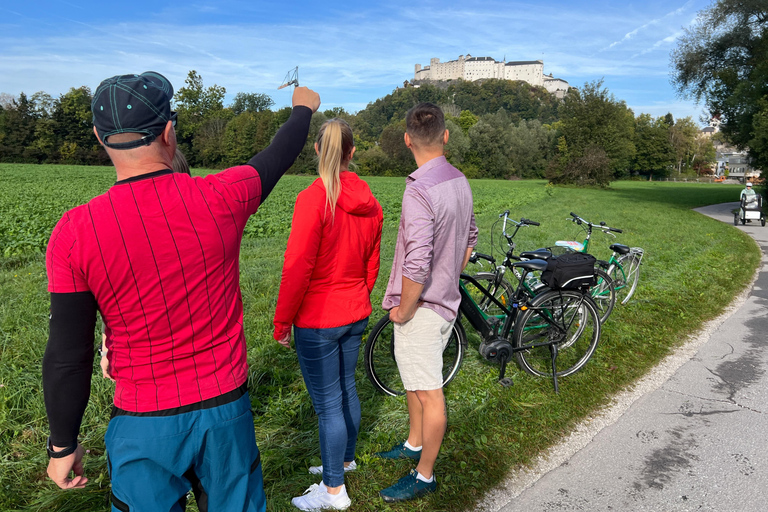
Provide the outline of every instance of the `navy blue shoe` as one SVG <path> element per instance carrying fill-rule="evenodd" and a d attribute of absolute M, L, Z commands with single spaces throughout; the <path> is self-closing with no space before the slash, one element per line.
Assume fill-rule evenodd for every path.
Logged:
<path fill-rule="evenodd" d="M 381 491 L 380 495 L 385 502 L 389 503 L 410 500 L 436 491 L 437 484 L 435 479 L 431 482 L 423 482 L 417 478 L 417 471 L 413 468 L 409 474 L 400 479 L 397 483 Z"/>
<path fill-rule="evenodd" d="M 421 450 L 417 451 L 412 450 L 404 446 L 404 442 L 394 446 L 392 449 L 374 454 L 378 457 L 386 459 L 412 459 L 418 461 L 420 460 Z"/>

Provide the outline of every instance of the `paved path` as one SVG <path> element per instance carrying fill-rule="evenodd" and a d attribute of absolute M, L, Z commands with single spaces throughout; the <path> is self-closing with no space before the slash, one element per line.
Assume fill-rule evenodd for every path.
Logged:
<path fill-rule="evenodd" d="M 755 281 L 722 316 L 706 325 L 701 333 L 664 362 L 633 389 L 616 398 L 612 406 L 584 423 L 570 438 L 539 460 L 537 467 L 516 472 L 500 488 L 489 495 L 479 509 L 503 512 L 574 511 L 719 511 L 760 512 L 768 510 L 768 352 L 766 336 L 768 329 L 768 228 L 753 222 L 738 227 L 754 238 L 763 250 L 763 260 Z M 736 202 L 696 209 L 701 213 L 732 224 Z"/>

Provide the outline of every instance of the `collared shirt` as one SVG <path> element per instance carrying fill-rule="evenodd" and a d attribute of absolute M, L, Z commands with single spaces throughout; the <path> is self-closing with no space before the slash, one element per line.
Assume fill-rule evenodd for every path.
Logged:
<path fill-rule="evenodd" d="M 466 177 L 457 169 L 448 163 L 445 156 L 429 160 L 406 178 L 406 187 L 403 198 L 401 218 L 392 269 L 382 306 L 386 310 L 399 306 L 402 290 L 402 278 L 405 277 L 424 286 L 420 299 L 425 307 L 433 310 L 449 322 L 456 318 L 460 301 L 459 280 L 466 249 L 476 245 L 478 232 L 474 218 L 472 192 Z"/>

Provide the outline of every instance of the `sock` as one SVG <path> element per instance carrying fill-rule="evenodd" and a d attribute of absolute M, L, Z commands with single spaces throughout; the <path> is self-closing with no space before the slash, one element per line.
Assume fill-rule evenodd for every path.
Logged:
<path fill-rule="evenodd" d="M 422 450 L 422 446 L 416 447 L 413 446 L 406 440 L 405 444 L 404 442 L 404 447 L 409 449 L 413 451 L 420 451 Z"/>
<path fill-rule="evenodd" d="M 426 479 L 424 476 L 417 472 L 417 480 L 423 481 L 424 482 L 429 483 L 433 482 L 435 478 L 434 473 L 433 474 L 430 478 L 431 479 Z"/>
<path fill-rule="evenodd" d="M 338 494 L 333 494 L 329 493 L 326 485 L 321 481 L 320 486 L 319 484 L 320 489 L 326 493 L 332 500 L 335 500 L 340 498 L 344 495 L 346 494 L 345 484 L 342 484 L 340 491 Z"/>

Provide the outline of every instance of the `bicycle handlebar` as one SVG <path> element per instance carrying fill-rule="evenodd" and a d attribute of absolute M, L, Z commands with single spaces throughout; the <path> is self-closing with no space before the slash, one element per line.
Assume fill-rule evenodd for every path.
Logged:
<path fill-rule="evenodd" d="M 592 227 L 597 228 L 605 232 L 610 232 L 623 233 L 623 230 L 617 228 L 613 228 L 608 226 L 603 222 L 596 224 L 592 223 L 572 212 L 570 212 L 571 219 L 567 219 L 580 224 L 585 224 L 591 228 Z"/>
<path fill-rule="evenodd" d="M 495 264 L 495 260 L 492 256 L 481 253 L 476 252 L 472 252 L 470 257 L 469 262 L 474 263 L 476 263 L 478 259 L 484 259 L 490 262 Z"/>

